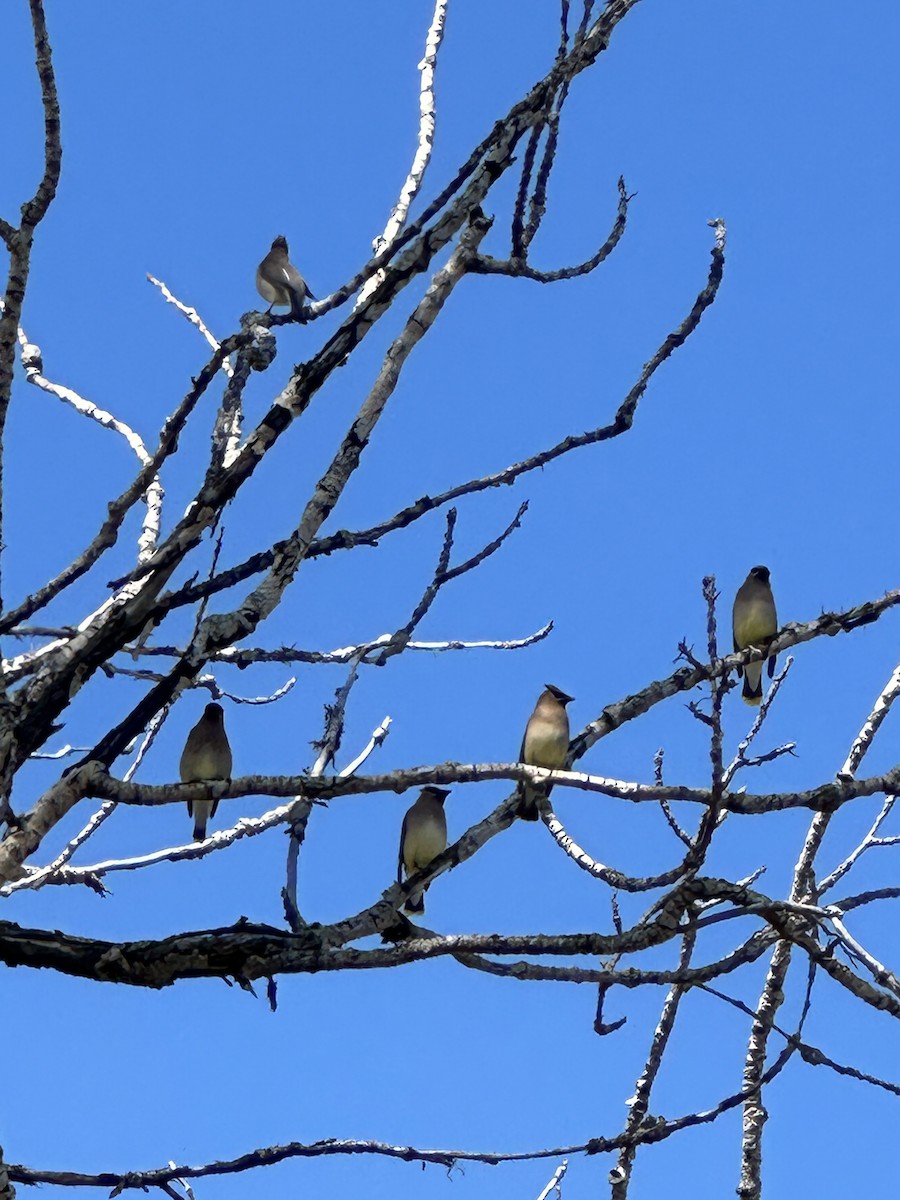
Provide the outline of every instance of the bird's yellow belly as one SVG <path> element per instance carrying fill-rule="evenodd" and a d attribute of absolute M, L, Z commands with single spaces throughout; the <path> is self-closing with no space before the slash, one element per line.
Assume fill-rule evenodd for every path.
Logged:
<path fill-rule="evenodd" d="M 197 780 L 205 780 L 222 778 L 222 755 L 213 751 L 198 753 L 190 758 L 190 762 L 185 764 L 192 779 Z"/>
<path fill-rule="evenodd" d="M 404 864 L 408 873 L 412 873 L 429 865 L 431 861 L 445 849 L 447 844 L 445 831 L 435 825 L 420 829 L 414 836 L 407 835 L 404 847 Z"/>
<path fill-rule="evenodd" d="M 749 646 L 764 643 L 773 636 L 776 631 L 776 626 L 771 610 L 766 606 L 750 606 L 743 618 L 735 624 L 734 634 L 738 645 L 745 648 Z"/>
<path fill-rule="evenodd" d="M 552 769 L 559 769 L 565 766 L 568 745 L 561 745 L 559 738 L 551 736 L 544 738 L 538 736 L 530 738 L 526 751 L 525 760 L 526 764 Z"/>

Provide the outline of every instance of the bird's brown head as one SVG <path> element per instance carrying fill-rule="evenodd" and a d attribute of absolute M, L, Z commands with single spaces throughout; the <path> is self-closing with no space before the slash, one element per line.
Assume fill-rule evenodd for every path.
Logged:
<path fill-rule="evenodd" d="M 769 568 L 763 565 L 757 565 L 752 567 L 749 574 L 753 577 L 764 583 L 769 583 L 770 573 Z"/>
<path fill-rule="evenodd" d="M 283 235 L 278 235 L 274 240 L 271 248 L 273 251 L 278 250 L 283 251 L 286 255 L 288 252 L 288 247 L 286 239 Z"/>
<path fill-rule="evenodd" d="M 224 714 L 222 706 L 218 703 L 213 702 L 206 705 L 204 712 L 204 717 L 213 720 L 221 720 Z"/>
<path fill-rule="evenodd" d="M 443 804 L 446 798 L 450 793 L 450 789 L 443 789 L 438 787 L 428 786 L 422 789 L 422 795 L 427 795 Z"/>
<path fill-rule="evenodd" d="M 564 706 L 573 701 L 574 697 L 570 696 L 557 686 L 550 684 L 545 684 L 545 689 L 557 700 Z"/>

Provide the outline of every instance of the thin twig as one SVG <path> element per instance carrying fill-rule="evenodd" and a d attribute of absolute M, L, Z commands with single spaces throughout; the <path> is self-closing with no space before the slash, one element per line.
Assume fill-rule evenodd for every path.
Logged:
<path fill-rule="evenodd" d="M 205 324 L 196 309 L 185 304 L 173 294 L 164 282 L 147 272 L 147 278 L 149 282 L 158 288 L 165 300 L 176 307 L 201 334 L 214 352 L 219 349 L 220 344 Z M 234 371 L 230 362 L 226 358 L 221 365 L 221 370 L 230 377 Z"/>

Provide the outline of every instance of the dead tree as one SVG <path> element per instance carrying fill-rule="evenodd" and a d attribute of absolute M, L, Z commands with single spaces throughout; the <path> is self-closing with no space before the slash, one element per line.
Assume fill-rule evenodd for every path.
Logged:
<path fill-rule="evenodd" d="M 575 265 L 540 270 L 529 253 L 545 216 L 560 127 L 572 83 L 599 60 L 637 0 L 611 0 L 597 13 L 589 0 L 576 18 L 562 0 L 559 44 L 547 72 L 491 129 L 444 188 L 427 200 L 421 191 L 434 137 L 434 80 L 448 0 L 436 0 L 422 60 L 419 137 L 412 166 L 372 258 L 339 288 L 298 314 L 245 313 L 237 331 L 218 342 L 199 314 L 155 278 L 153 282 L 210 344 L 209 355 L 153 441 L 44 372 L 39 330 L 26 337 L 25 301 L 31 254 L 60 179 L 64 137 L 42 0 L 30 0 L 45 121 L 44 175 L 17 222 L 0 220 L 10 265 L 0 322 L 0 435 L 4 432 L 17 357 L 27 386 L 44 390 L 125 439 L 139 469 L 69 565 L 24 599 L 3 598 L 0 632 L 24 647 L 3 659 L 0 698 L 0 894 L 5 898 L 49 887 L 89 888 L 102 894 L 114 873 L 218 855 L 238 842 L 275 831 L 289 832 L 281 927 L 250 923 L 122 942 L 0 921 L 0 962 L 112 984 L 157 990 L 199 976 L 264 987 L 275 1009 L 278 978 L 299 973 L 388 969 L 447 956 L 465 969 L 511 979 L 589 984 L 597 992 L 596 1034 L 636 1039 L 648 1048 L 623 1127 L 578 1143 L 516 1152 L 420 1148 L 343 1139 L 236 1149 L 229 1161 L 113 1171 L 53 1170 L 13 1161 L 0 1168 L 0 1196 L 26 1184 L 159 1189 L 190 1196 L 190 1181 L 308 1157 L 363 1153 L 445 1166 L 548 1158 L 559 1164 L 542 1195 L 558 1189 L 572 1156 L 605 1155 L 613 1200 L 627 1195 L 637 1150 L 740 1108 L 744 1114 L 738 1193 L 747 1200 L 760 1196 L 765 1087 L 798 1059 L 900 1095 L 899 1086 L 832 1059 L 803 1035 L 815 981 L 824 975 L 863 1005 L 900 1017 L 900 982 L 850 931 L 854 910 L 900 897 L 900 887 L 848 892 L 846 878 L 865 853 L 899 840 L 881 835 L 900 780 L 900 767 L 868 777 L 861 764 L 900 689 L 900 667 L 894 669 L 835 774 L 801 791 L 757 794 L 735 785 L 750 768 L 789 753 L 791 745 L 754 749 L 793 660 L 787 657 L 749 733 L 729 762 L 723 750 L 722 706 L 736 668 L 827 635 L 851 633 L 900 603 L 900 590 L 782 627 L 772 645 L 731 653 L 722 644 L 715 580 L 704 580 L 708 641 L 701 655 L 681 644 L 682 664 L 601 710 L 571 741 L 568 770 L 551 772 L 515 762 L 441 763 L 366 774 L 364 769 L 389 732 L 390 716 L 373 729 L 367 743 L 345 749 L 341 741 L 354 686 L 366 669 L 418 650 L 474 649 L 464 640 L 423 643 L 416 632 L 444 586 L 481 566 L 520 528 L 526 505 L 468 557 L 455 552 L 457 507 L 586 446 L 613 442 L 629 433 L 643 395 L 659 368 L 697 329 L 724 276 L 725 224 L 711 220 L 711 263 L 626 393 L 599 426 L 540 449 L 527 458 L 418 499 L 364 529 L 328 529 L 414 349 L 431 331 L 458 285 L 469 277 L 505 276 L 549 285 L 592 273 L 612 254 L 625 232 L 631 196 L 620 178 L 613 226 L 595 254 Z M 266 664 L 344 664 L 347 673 L 335 696 L 322 692 L 324 718 L 312 768 L 296 775 L 241 775 L 219 782 L 142 784 L 138 772 L 173 707 L 189 689 L 204 688 L 212 699 L 246 700 L 221 686 L 219 669 Z M 505 780 L 511 793 L 408 882 L 390 884 L 364 908 L 324 925 L 304 920 L 298 898 L 301 850 L 323 803 L 346 796 Z M 606 930 L 551 935 L 445 934 L 413 924 L 398 911 L 410 890 L 461 866 L 516 822 L 515 784 L 551 780 L 557 790 L 540 809 L 546 838 L 610 896 Z M 254 638 L 310 561 L 381 544 L 434 512 L 444 514 L 443 540 L 432 575 L 408 601 L 408 618 L 388 634 L 332 651 L 255 645 Z M 399 306 L 412 283 L 425 284 L 397 336 L 385 340 L 382 368 L 291 529 L 230 566 L 224 509 L 268 463 L 273 446 L 298 425 L 335 373 Z M 702 1109 L 668 1117 L 653 1114 L 652 1095 L 678 1015 L 702 992 L 750 1018 L 742 1084 Z M 700 788 L 665 781 L 662 753 L 646 781 L 610 778 L 581 770 L 581 761 L 598 742 L 664 702 L 693 693 L 691 712 L 709 733 L 709 782 Z M 678 846 L 666 871 L 635 877 L 599 860 L 596 848 L 575 843 L 552 806 L 567 787 L 661 810 Z M 120 805 L 151 805 L 270 796 L 273 808 L 210 833 L 205 840 L 77 866 L 73 858 Z M 759 817 L 791 808 L 810 812 L 809 831 L 787 895 L 769 894 L 756 874 L 732 880 L 709 871 L 718 833 L 731 814 Z M 141 696 L 85 748 L 54 750 L 52 740 L 75 698 L 107 678 L 136 680 Z M 302 317 L 312 340 L 329 313 L 341 319 L 271 395 L 268 411 L 249 428 L 243 405 L 248 380 L 272 368 L 281 329 Z M 162 484 L 188 422 L 200 423 L 213 403 L 208 461 L 194 463 L 194 495 L 182 517 L 166 511 Z M 835 813 L 858 798 L 879 796 L 884 804 L 866 836 L 826 875 L 816 870 L 823 837 Z M 667 991 L 655 1030 L 627 1026 L 607 1009 L 610 993 L 661 986 Z M 760 961 L 769 967 L 755 1008 L 729 994 L 728 978 Z M 126 573 L 109 584 L 127 520 L 141 513 L 139 536 Z M 36 795 L 19 774 L 37 758 L 58 758 L 56 780 Z M 779 1017 L 786 984 L 799 978 L 806 995 L 799 1022 L 784 1027 Z M 725 954 L 707 952 L 709 930 L 740 920 L 742 931 Z M 524 637 L 476 643 L 485 649 L 526 649 L 551 634 L 549 624 Z M 626 925 L 618 899 L 645 896 L 643 913 Z M 76 822 L 62 852 L 47 854 L 48 835 Z M 497 185 L 512 173 L 518 183 L 505 211 Z M 291 682 L 253 702 L 289 702 Z M 66 621 L 37 625 L 51 601 Z M 191 613 L 191 635 L 181 641 L 170 630 Z M 84 580 L 96 598 L 86 612 L 70 597 L 84 595 Z M 670 967 L 652 965 L 661 946 L 673 953 Z M 374 934 L 383 945 L 360 948 Z"/>

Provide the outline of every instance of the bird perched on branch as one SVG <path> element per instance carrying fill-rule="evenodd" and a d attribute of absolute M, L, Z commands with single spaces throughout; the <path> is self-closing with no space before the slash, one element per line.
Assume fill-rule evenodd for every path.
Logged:
<path fill-rule="evenodd" d="M 444 802 L 450 790 L 426 785 L 404 816 L 401 830 L 398 869 L 398 883 L 402 882 L 402 873 L 404 869 L 407 877 L 428 866 L 447 846 L 447 828 Z M 426 884 L 423 888 L 413 890 L 405 900 L 404 909 L 409 914 L 423 914 L 425 910 L 424 893 L 430 885 Z"/>
<path fill-rule="evenodd" d="M 229 780 L 232 768 L 232 752 L 224 727 L 224 713 L 221 705 L 217 703 L 208 703 L 199 721 L 190 731 L 180 761 L 180 776 L 183 783 L 216 780 Z M 218 804 L 216 800 L 187 801 L 188 814 L 194 818 L 193 836 L 195 841 L 205 841 L 208 821 L 215 815 Z"/>
<path fill-rule="evenodd" d="M 303 319 L 306 298 L 315 299 L 302 276 L 289 259 L 287 241 L 280 234 L 273 242 L 269 252 L 259 265 L 256 274 L 256 288 L 263 299 L 269 302 L 269 308 L 276 304 L 281 305 L 290 305 L 294 316 Z"/>
<path fill-rule="evenodd" d="M 554 685 L 546 684 L 527 723 L 518 761 L 526 764 L 551 769 L 560 769 L 566 766 L 569 742 L 569 724 L 566 706 L 574 699 Z M 540 785 L 524 782 L 518 785 L 519 804 L 518 815 L 524 820 L 535 821 L 539 818 L 537 799 L 550 795 L 551 785 Z"/>
<path fill-rule="evenodd" d="M 775 604 L 770 582 L 770 572 L 766 566 L 759 565 L 752 567 L 746 579 L 738 590 L 733 606 L 733 628 L 734 650 L 738 651 L 753 647 L 761 649 L 765 648 L 778 631 L 778 625 Z M 753 662 L 737 668 L 739 678 L 743 674 L 743 699 L 748 705 L 759 706 L 762 698 L 762 662 Z M 767 661 L 769 678 L 774 675 L 776 656 L 770 656 Z"/>

